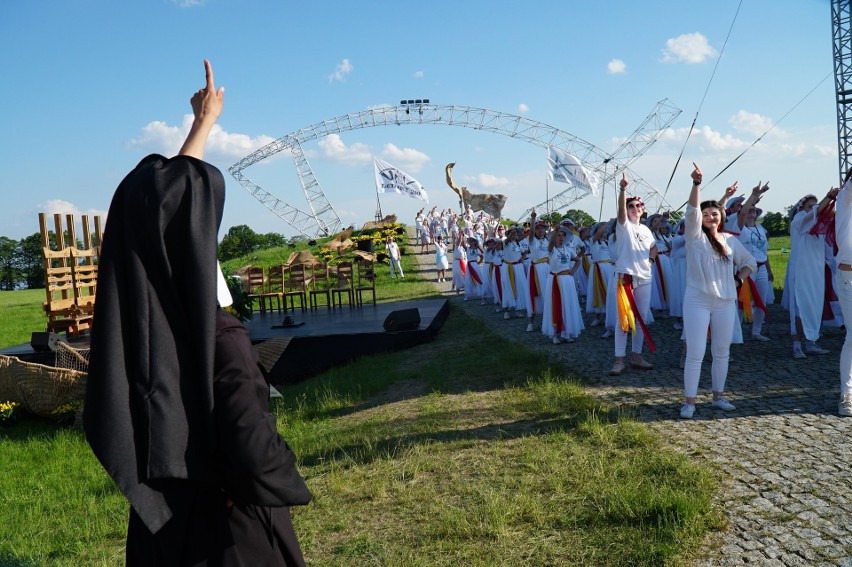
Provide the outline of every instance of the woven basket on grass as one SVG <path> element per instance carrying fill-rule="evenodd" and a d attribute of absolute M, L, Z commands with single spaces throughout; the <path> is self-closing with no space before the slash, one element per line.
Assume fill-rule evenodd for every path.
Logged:
<path fill-rule="evenodd" d="M 30 412 L 36 415 L 47 417 L 56 409 L 66 404 L 84 399 L 85 395 L 87 373 L 73 370 L 20 361 L 18 358 L 0 355 L 0 401 L 10 401 L 19 403 Z"/>

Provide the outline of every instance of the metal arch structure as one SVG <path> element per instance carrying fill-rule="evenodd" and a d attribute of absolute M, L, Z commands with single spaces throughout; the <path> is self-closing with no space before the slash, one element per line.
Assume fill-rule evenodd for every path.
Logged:
<path fill-rule="evenodd" d="M 852 144 L 852 8 L 850 0 L 832 0 L 831 8 L 832 14 L 833 46 L 835 86 L 837 113 L 838 137 L 839 178 L 842 181 L 852 165 L 852 156 L 850 152 Z"/>
<path fill-rule="evenodd" d="M 666 99 L 659 103 L 641 126 L 614 153 L 609 153 L 578 137 L 552 126 L 516 115 L 475 107 L 421 103 L 381 107 L 344 115 L 317 123 L 282 137 L 253 152 L 229 168 L 229 172 L 251 194 L 276 215 L 303 235 L 326 236 L 339 232 L 342 223 L 323 192 L 302 149 L 303 143 L 332 134 L 363 128 L 410 124 L 432 124 L 456 126 L 500 134 L 545 148 L 551 146 L 572 154 L 598 172 L 605 170 L 607 164 L 613 163 L 616 172 L 601 177 L 610 179 L 617 173 L 628 172 L 635 193 L 651 205 L 665 203 L 663 196 L 653 187 L 629 169 L 629 164 L 658 139 L 664 129 L 679 115 L 680 111 Z M 243 172 L 247 167 L 283 151 L 289 151 L 292 155 L 310 212 L 300 210 L 282 201 L 250 180 Z M 559 195 L 561 208 L 587 195 L 573 185 Z M 626 164 L 618 157 L 625 154 Z"/>

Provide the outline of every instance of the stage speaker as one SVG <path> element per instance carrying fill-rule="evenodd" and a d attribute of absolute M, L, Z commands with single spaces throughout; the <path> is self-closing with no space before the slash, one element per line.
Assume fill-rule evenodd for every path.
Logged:
<path fill-rule="evenodd" d="M 374 243 L 372 239 L 364 240 L 358 241 L 357 246 L 357 250 L 361 251 L 373 253 L 374 251 Z"/>
<path fill-rule="evenodd" d="M 30 344 L 32 349 L 37 352 L 47 352 L 55 349 L 56 343 L 59 339 L 58 335 L 56 333 L 48 332 L 33 332 L 31 335 L 31 342 Z"/>
<path fill-rule="evenodd" d="M 388 315 L 384 322 L 384 329 L 388 332 L 393 332 L 415 330 L 419 328 L 421 320 L 418 308 L 405 309 L 393 311 Z"/>

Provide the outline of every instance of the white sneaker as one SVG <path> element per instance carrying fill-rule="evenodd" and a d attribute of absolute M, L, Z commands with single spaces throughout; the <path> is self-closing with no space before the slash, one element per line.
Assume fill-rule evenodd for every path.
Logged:
<path fill-rule="evenodd" d="M 591 322 L 589 326 L 592 327 L 597 326 L 600 324 L 600 320 L 596 318 Z"/>
<path fill-rule="evenodd" d="M 770 340 L 769 338 L 760 334 L 752 334 L 751 338 L 756 341 L 765 342 L 769 342 Z"/>
<path fill-rule="evenodd" d="M 734 405 L 729 402 L 726 398 L 722 397 L 712 401 L 711 405 L 716 408 L 721 409 L 724 411 L 730 411 L 736 409 Z"/>
<path fill-rule="evenodd" d="M 673 325 L 673 328 L 676 330 L 682 330 L 683 328 L 683 327 L 682 323 L 676 321 Z"/>
<path fill-rule="evenodd" d="M 695 404 L 683 404 L 683 405 L 680 411 L 680 417 L 684 419 L 692 419 L 694 415 L 695 409 Z"/>
<path fill-rule="evenodd" d="M 504 320 L 507 320 L 511 318 L 511 317 L 510 313 L 507 311 L 506 313 L 505 311 L 503 316 Z"/>
<path fill-rule="evenodd" d="M 560 339 L 558 335 L 557 335 L 553 337 L 552 342 L 555 345 L 557 345 L 561 343 Z"/>
<path fill-rule="evenodd" d="M 562 341 L 566 343 L 574 343 L 575 341 L 576 340 L 572 337 L 566 337 L 568 338 L 563 338 Z"/>
<path fill-rule="evenodd" d="M 496 313 L 500 313 L 502 310 L 502 308 L 500 307 L 496 307 L 495 310 Z"/>
<path fill-rule="evenodd" d="M 806 356 L 804 352 L 799 348 L 794 347 L 793 352 L 793 358 L 796 359 L 802 359 L 806 358 Z"/>
<path fill-rule="evenodd" d="M 613 336 L 613 334 L 611 330 L 607 329 L 601 336 L 601 338 L 609 338 Z"/>
<path fill-rule="evenodd" d="M 533 323 L 528 323 L 527 327 L 526 328 L 526 332 L 530 332 L 534 331 L 534 327 L 535 328 Z"/>
<path fill-rule="evenodd" d="M 816 342 L 812 342 L 814 343 L 807 344 L 804 351 L 807 356 L 807 354 L 816 355 L 821 355 L 828 354 L 829 351 L 820 347 Z"/>
<path fill-rule="evenodd" d="M 841 416 L 852 416 L 852 393 L 848 393 L 846 394 L 842 394 L 838 405 L 838 414 Z"/>

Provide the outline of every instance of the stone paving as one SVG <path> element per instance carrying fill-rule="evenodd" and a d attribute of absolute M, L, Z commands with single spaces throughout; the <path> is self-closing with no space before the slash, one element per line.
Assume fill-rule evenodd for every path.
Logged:
<path fill-rule="evenodd" d="M 541 349 L 551 360 L 561 362 L 582 377 L 584 386 L 605 404 L 629 408 L 635 415 L 691 457 L 709 462 L 723 482 L 718 495 L 729 525 L 722 533 L 716 534 L 695 551 L 695 565 L 852 565 L 852 476 L 846 459 L 852 452 L 852 419 L 837 416 L 839 390 L 838 363 L 845 332 L 826 328 L 819 343 L 831 353 L 799 360 L 792 358 L 788 313 L 778 305 L 771 305 L 763 332 L 772 342 L 751 342 L 749 325 L 744 325 L 745 344 L 733 345 L 725 394 L 737 408 L 729 413 L 711 408 L 709 345 L 704 362 L 694 420 L 679 419 L 679 409 L 682 402 L 683 374 L 680 365 L 680 331 L 673 330 L 673 319 L 659 318 L 649 327 L 658 352 L 643 354 L 656 368 L 648 371 L 629 369 L 623 376 L 608 376 L 613 360 L 613 338 L 602 339 L 603 327 L 587 327 L 576 342 L 554 345 L 538 331 L 526 333 L 526 318 L 503 319 L 490 304 L 482 307 L 479 301 L 464 302 L 447 281 L 435 285 L 449 298 L 452 308 L 460 308 L 470 315 L 489 322 L 500 336 Z M 422 276 L 434 278 L 434 252 L 416 255 Z M 410 244 L 411 253 L 420 249 Z"/>

